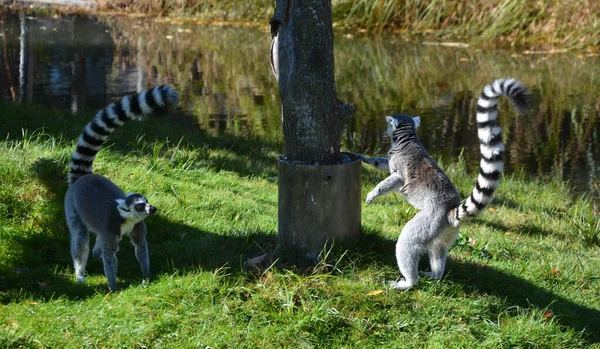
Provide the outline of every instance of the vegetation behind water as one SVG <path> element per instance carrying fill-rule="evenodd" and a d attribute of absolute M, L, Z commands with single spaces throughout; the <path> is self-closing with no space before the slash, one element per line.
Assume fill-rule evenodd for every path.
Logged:
<path fill-rule="evenodd" d="M 600 57 L 591 57 L 585 54 L 523 55 L 501 50 L 481 50 L 409 44 L 392 39 L 385 40 L 339 36 L 335 42 L 337 92 L 340 98 L 356 107 L 356 112 L 346 125 L 342 147 L 372 154 L 383 154 L 389 147 L 383 116 L 399 112 L 422 116 L 421 135 L 423 144 L 433 155 L 455 160 L 461 153 L 469 170 L 477 165 L 479 154 L 475 119 L 476 99 L 482 86 L 499 77 L 511 76 L 522 80 L 534 93 L 534 108 L 523 116 L 517 116 L 505 99 L 500 101 L 500 119 L 507 148 L 505 155 L 507 173 L 524 173 L 535 177 L 553 176 L 571 181 L 572 185 L 597 197 L 600 193 L 600 112 L 599 93 Z M 268 63 L 270 38 L 267 31 L 254 28 L 224 27 L 161 23 L 156 21 L 115 16 L 102 17 L 100 22 L 81 17 L 57 19 L 40 17 L 28 21 L 28 70 L 20 70 L 19 19 L 5 21 L 0 28 L 3 34 L 0 43 L 0 96 L 8 97 L 22 89 L 23 100 L 77 109 L 99 107 L 106 104 L 109 98 L 159 83 L 173 83 L 181 94 L 183 110 L 195 116 L 200 126 L 214 135 L 224 134 L 282 141 L 280 94 Z M 19 89 L 20 71 L 31 71 L 32 83 Z"/>
<path fill-rule="evenodd" d="M 571 180 L 582 190 L 600 196 L 600 169 L 596 164 L 600 159 L 600 105 L 598 99 L 600 67 L 600 58 L 581 55 L 564 55 L 549 59 L 545 56 L 512 55 L 508 52 L 486 51 L 417 45 L 405 45 L 395 42 L 341 37 L 336 40 L 335 49 L 337 91 L 340 99 L 356 106 L 355 116 L 348 121 L 342 146 L 356 151 L 380 154 L 388 149 L 383 116 L 400 112 L 422 116 L 421 134 L 424 145 L 434 155 L 455 159 L 462 153 L 468 166 L 477 166 L 479 157 L 479 148 L 475 118 L 476 100 L 482 87 L 499 77 L 516 77 L 530 87 L 534 96 L 534 109 L 519 117 L 506 100 L 500 101 L 500 119 L 507 146 L 505 155 L 506 171 L 539 176 L 554 176 Z M 186 111 L 197 116 L 200 126 L 216 134 L 221 131 L 239 135 L 251 134 L 268 139 L 281 139 L 281 112 L 277 86 L 268 63 L 269 36 L 259 31 L 234 28 L 172 26 L 150 21 L 124 21 L 114 17 L 102 18 L 115 42 L 113 72 L 126 65 L 135 66 L 144 73 L 148 85 L 170 82 L 178 86 Z"/>
<path fill-rule="evenodd" d="M 356 112 L 346 125 L 342 147 L 370 154 L 383 154 L 389 147 L 383 116 L 400 112 L 422 116 L 421 135 L 424 146 L 434 155 L 454 160 L 462 153 L 469 170 L 477 165 L 479 154 L 475 117 L 476 99 L 482 87 L 496 78 L 511 76 L 523 81 L 534 93 L 534 109 L 518 117 L 504 98 L 500 102 L 500 118 L 507 147 L 505 169 L 508 173 L 524 173 L 535 177 L 554 176 L 568 180 L 579 190 L 600 196 L 600 112 L 599 93 L 600 57 L 591 57 L 586 54 L 524 55 L 502 50 L 462 48 L 408 44 L 396 39 L 354 38 L 340 35 L 335 42 L 337 92 L 341 99 L 356 106 Z M 108 98 L 160 83 L 173 83 L 180 93 L 184 110 L 195 117 L 201 127 L 214 135 L 224 134 L 282 141 L 279 92 L 268 62 L 270 38 L 266 29 L 175 24 L 120 16 L 103 16 L 99 22 L 82 17 L 56 19 L 40 16 L 27 20 L 29 69 L 20 69 L 19 18 L 13 17 L 0 26 L 3 34 L 0 43 L 0 97 L 21 93 L 24 100 L 77 109 L 106 105 Z M 19 88 L 20 71 L 31 72 L 32 83 Z"/>
<path fill-rule="evenodd" d="M 464 226 L 456 244 L 452 248 L 445 278 L 440 283 L 423 278 L 415 289 L 404 292 L 389 290 L 386 283 L 399 277 L 393 248 L 400 229 L 416 212 L 396 194 L 378 199 L 374 205 L 362 206 L 363 236 L 358 245 L 338 246 L 323 255 L 323 262 L 305 270 L 278 263 L 255 272 L 243 269 L 242 264 L 248 258 L 273 251 L 276 244 L 277 218 L 276 156 L 281 152 L 281 143 L 229 135 L 215 136 L 196 127 L 194 118 L 180 114 L 128 123 L 115 132 L 95 161 L 95 172 L 109 177 L 125 190 L 144 193 L 160 212 L 147 220 L 151 267 L 155 277 L 144 283 L 130 244 L 123 240 L 119 254 L 118 283 L 122 290 L 108 294 L 101 262 L 90 259 L 87 284 L 75 283 L 69 250 L 69 239 L 63 211 L 67 164 L 78 134 L 93 114 L 77 115 L 41 107 L 0 103 L 0 288 L 0 347 L 199 347 L 274 348 L 521 347 L 571 348 L 600 346 L 600 230 L 597 207 L 581 195 L 573 195 L 561 181 L 531 181 L 519 176 L 505 176 L 492 206 L 476 220 Z M 465 169 L 464 161 L 441 163 L 464 197 L 474 186 L 476 174 Z M 387 174 L 363 167 L 363 194 Z"/>
<path fill-rule="evenodd" d="M 372 33 L 395 32 L 418 39 L 465 42 L 479 46 L 521 47 L 530 50 L 555 50 L 572 49 L 597 51 L 597 47 L 600 42 L 600 2 L 593 0 L 581 0 L 573 1 L 551 0 L 534 1 L 526 0 L 442 0 L 424 1 L 410 0 L 406 1 L 384 0 L 333 0 L 332 5 L 336 26 L 348 32 L 364 30 Z M 273 13 L 273 0 L 242 1 L 234 0 L 166 0 L 137 1 L 131 0 L 100 0 L 100 9 L 105 10 L 149 13 L 172 17 L 226 22 L 253 21 L 266 24 Z"/>

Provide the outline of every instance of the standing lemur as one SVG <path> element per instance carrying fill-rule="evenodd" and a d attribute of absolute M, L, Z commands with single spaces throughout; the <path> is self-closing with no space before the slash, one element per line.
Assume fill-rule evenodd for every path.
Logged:
<path fill-rule="evenodd" d="M 413 118 L 406 115 L 386 116 L 387 132 L 392 140 L 389 158 L 369 158 L 362 156 L 362 160 L 381 170 L 389 170 L 390 176 L 381 182 L 367 195 L 366 203 L 371 204 L 376 197 L 387 194 L 397 190 L 412 205 L 420 210 L 403 228 L 396 245 L 396 256 L 398 265 L 404 279 L 389 284 L 395 289 L 409 289 L 419 281 L 418 263 L 421 255 L 426 252 L 429 256 L 431 272 L 422 273 L 434 279 L 441 279 L 444 272 L 448 248 L 457 238 L 459 225 L 462 221 L 475 216 L 492 201 L 494 192 L 498 186 L 503 166 L 501 158 L 504 148 L 501 137 L 501 128 L 498 123 L 498 98 L 503 95 L 508 96 L 519 113 L 530 107 L 531 98 L 524 84 L 514 79 L 499 79 L 484 87 L 477 102 L 477 121 L 481 155 L 480 167 L 476 185 L 469 197 L 462 204 L 460 195 L 446 175 L 424 149 L 416 134 L 416 128 L 421 120 L 417 117 Z"/>
<path fill-rule="evenodd" d="M 164 113 L 178 103 L 178 95 L 174 89 L 166 85 L 161 85 L 133 95 L 123 97 L 120 101 L 109 105 L 97 113 L 91 122 L 87 124 L 79 138 L 70 162 L 70 169 L 68 177 L 69 187 L 65 197 L 65 212 L 71 238 L 71 250 L 77 281 L 85 282 L 85 269 L 89 253 L 89 231 L 97 235 L 93 251 L 94 257 L 102 259 L 110 290 L 116 290 L 117 253 L 119 243 L 123 235 L 129 235 L 144 276 L 150 276 L 149 258 L 146 237 L 147 231 L 143 219 L 156 212 L 156 208 L 148 204 L 146 198 L 140 194 L 130 193 L 126 195 L 111 181 L 102 175 L 92 174 L 92 165 L 96 155 L 111 133 L 125 122 L 132 119 L 141 120 L 146 115 L 156 112 Z"/>

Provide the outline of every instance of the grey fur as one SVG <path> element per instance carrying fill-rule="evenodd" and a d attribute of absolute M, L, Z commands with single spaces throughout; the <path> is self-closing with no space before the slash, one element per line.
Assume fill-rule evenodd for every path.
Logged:
<path fill-rule="evenodd" d="M 71 235 L 71 252 L 75 269 L 77 281 L 85 282 L 85 269 L 89 253 L 89 231 L 97 235 L 93 251 L 94 257 L 102 259 L 110 290 L 117 290 L 116 275 L 118 265 L 116 255 L 120 241 L 124 235 L 128 235 L 134 247 L 136 257 L 141 267 L 143 277 L 150 277 L 149 255 L 146 238 L 147 230 L 143 219 L 157 210 L 144 199 L 127 205 L 121 205 L 121 209 L 134 210 L 135 204 L 144 204 L 151 213 L 145 212 L 137 217 L 127 219 L 123 217 L 119 210 L 119 203 L 127 202 L 128 197 L 112 182 L 101 175 L 89 174 L 78 179 L 69 189 L 65 197 L 65 212 Z"/>
<path fill-rule="evenodd" d="M 96 114 L 95 118 L 87 125 L 79 139 L 70 164 L 69 187 L 64 200 L 66 218 L 71 238 L 71 252 L 77 281 L 82 282 L 86 281 L 85 270 L 89 254 L 90 232 L 97 235 L 93 251 L 93 256 L 102 260 L 109 287 L 113 291 L 117 289 L 116 277 L 118 264 L 116 256 L 123 235 L 129 235 L 144 277 L 150 276 L 150 269 L 148 249 L 146 238 L 147 230 L 143 220 L 156 212 L 156 208 L 148 203 L 145 197 L 140 194 L 132 193 L 126 194 L 106 177 L 92 173 L 92 165 L 96 155 L 104 142 L 114 130 L 128 120 L 137 119 L 157 111 L 165 111 L 177 104 L 178 95 L 171 87 L 164 85 L 142 91 L 138 94 L 124 97 L 118 102 L 108 106 Z"/>
<path fill-rule="evenodd" d="M 441 279 L 444 272 L 448 249 L 457 238 L 459 225 L 462 220 L 475 216 L 492 201 L 494 190 L 498 187 L 502 164 L 501 155 L 504 149 L 500 135 L 501 130 L 497 122 L 497 100 L 502 95 L 508 95 L 519 113 L 528 107 L 530 98 L 524 84 L 513 79 L 499 79 L 486 86 L 483 90 L 478 102 L 477 118 L 482 157 L 477 185 L 470 196 L 462 204 L 460 195 L 450 180 L 426 151 L 416 135 L 416 128 L 420 120 L 401 114 L 386 117 L 388 132 L 392 141 L 392 147 L 389 153 L 389 161 L 384 158 L 370 158 L 360 155 L 363 161 L 381 170 L 389 169 L 390 176 L 381 182 L 367 195 L 366 203 L 371 204 L 376 197 L 397 191 L 408 200 L 410 204 L 420 210 L 404 227 L 396 244 L 396 256 L 399 268 L 405 279 L 390 283 L 393 288 L 408 289 L 414 286 L 419 280 L 418 263 L 421 255 L 427 252 L 429 256 L 431 272 L 423 273 L 434 279 Z"/>

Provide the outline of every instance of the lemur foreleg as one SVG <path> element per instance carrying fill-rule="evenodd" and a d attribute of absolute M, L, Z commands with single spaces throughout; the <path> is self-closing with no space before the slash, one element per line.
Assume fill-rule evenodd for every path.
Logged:
<path fill-rule="evenodd" d="M 371 204 L 376 197 L 388 194 L 396 190 L 398 190 L 404 185 L 404 181 L 400 175 L 396 173 L 393 173 L 384 180 L 379 183 L 372 191 L 368 193 L 366 200 L 366 204 Z"/>
<path fill-rule="evenodd" d="M 151 276 L 150 270 L 149 257 L 148 246 L 146 238 L 146 231 L 145 227 L 141 225 L 137 225 L 134 229 L 130 236 L 131 243 L 134 247 L 135 255 L 140 265 L 142 271 L 142 275 L 145 277 Z"/>

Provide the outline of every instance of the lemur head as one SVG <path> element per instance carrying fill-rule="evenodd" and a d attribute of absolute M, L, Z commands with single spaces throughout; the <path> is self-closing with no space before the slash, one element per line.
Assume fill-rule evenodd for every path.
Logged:
<path fill-rule="evenodd" d="M 128 193 L 125 199 L 117 199 L 116 201 L 118 206 L 117 207 L 121 217 L 127 220 L 132 220 L 141 221 L 150 215 L 154 214 L 157 210 L 157 208 L 149 204 L 144 196 L 140 194 L 134 193 Z"/>
<path fill-rule="evenodd" d="M 420 116 L 413 117 L 403 114 L 395 114 L 391 116 L 386 116 L 387 128 L 387 133 L 392 140 L 393 138 L 394 131 L 402 129 L 411 130 L 415 130 L 419 127 L 420 123 Z"/>

